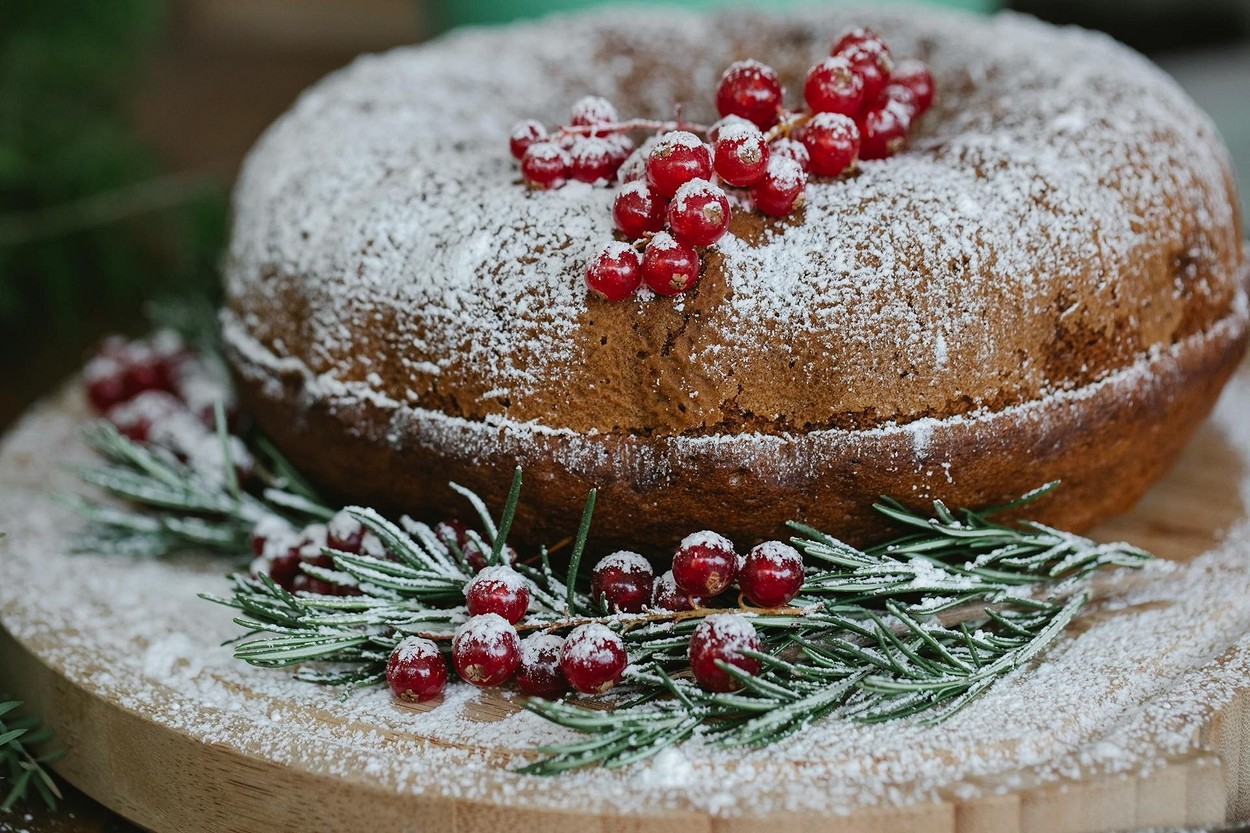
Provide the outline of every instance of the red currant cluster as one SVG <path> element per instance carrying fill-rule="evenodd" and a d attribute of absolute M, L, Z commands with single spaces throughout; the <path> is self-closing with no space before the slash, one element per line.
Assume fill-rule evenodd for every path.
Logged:
<path fill-rule="evenodd" d="M 307 564 L 326 569 L 333 569 L 333 560 L 323 552 L 327 548 L 353 554 L 361 554 L 379 558 L 389 558 L 390 554 L 379 539 L 354 518 L 345 512 L 339 512 L 325 524 L 314 523 L 297 530 L 278 516 L 270 516 L 257 523 L 251 534 L 251 550 L 255 557 L 251 569 L 253 575 L 266 574 L 277 584 L 288 591 L 340 596 L 359 595 L 360 591 L 355 586 L 328 582 L 305 573 L 302 567 Z"/>
<path fill-rule="evenodd" d="M 123 435 L 137 443 L 160 446 L 208 476 L 219 476 L 222 456 L 221 443 L 215 432 L 215 402 L 223 402 L 228 425 L 233 425 L 238 415 L 231 391 L 225 381 L 189 351 L 179 336 L 171 331 L 160 331 L 148 339 L 131 341 L 119 336 L 107 337 L 82 371 L 87 402 Z M 238 477 L 245 480 L 250 476 L 253 462 L 245 446 L 236 437 L 230 437 L 230 449 Z"/>
<path fill-rule="evenodd" d="M 629 663 L 623 639 L 609 627 L 597 620 L 577 625 L 565 639 L 547 630 L 537 630 L 522 639 L 516 626 L 523 623 L 531 602 L 527 581 L 509 565 L 485 566 L 484 558 L 465 588 L 468 621 L 458 629 L 451 644 L 451 664 L 462 680 L 481 687 L 499 686 L 513 679 L 524 694 L 552 699 L 573 690 L 585 694 L 602 694 L 619 681 Z M 623 551 L 604 557 L 593 567 L 591 597 L 608 614 L 668 615 L 707 610 L 711 601 L 735 587 L 753 605 L 770 609 L 788 604 L 799 592 L 804 576 L 802 559 L 796 550 L 778 541 L 765 542 L 741 558 L 727 539 L 707 531 L 688 536 L 676 551 L 671 569 L 657 579 L 649 562 L 639 554 Z M 730 609 L 703 616 L 689 642 L 689 660 L 696 682 L 710 691 L 732 691 L 740 686 L 718 663 L 725 662 L 751 675 L 760 672 L 759 662 L 745 652 L 760 650 L 760 640 L 749 620 Z M 433 641 L 412 637 L 397 645 L 388 662 L 387 678 L 395 696 L 418 702 L 441 695 L 447 678 L 446 663 Z M 463 524 L 445 520 L 435 531 L 447 544 L 465 540 Z"/>
<path fill-rule="evenodd" d="M 857 159 L 882 159 L 904 147 L 911 125 L 932 103 L 935 85 L 923 63 L 910 59 L 895 65 L 885 40 L 869 29 L 855 28 L 839 36 L 828 57 L 810 68 L 804 83 L 805 109 L 785 110 L 781 82 L 773 69 L 752 59 L 733 63 L 722 75 L 714 98 L 722 120 L 708 128 L 683 122 L 619 121 L 613 104 L 599 97 L 586 97 L 573 106 L 569 122 L 550 135 L 538 121 L 522 121 L 511 131 L 510 146 L 527 184 L 542 189 L 558 187 L 570 179 L 608 184 L 614 177 L 623 185 L 612 204 L 615 227 L 626 240 L 607 243 L 587 266 L 585 279 L 591 293 L 613 302 L 630 298 L 644 284 L 656 295 L 677 295 L 697 283 L 702 268 L 699 249 L 714 245 L 728 230 L 731 213 L 730 188 L 736 204 L 749 204 L 762 215 L 787 217 L 799 208 L 809 175 L 835 178 L 852 169 Z M 635 150 L 626 132 L 652 130 L 657 134 Z"/>
<path fill-rule="evenodd" d="M 635 613 L 647 608 L 657 611 L 681 612 L 706 609 L 735 585 L 748 602 L 762 608 L 776 608 L 786 605 L 799 593 L 805 577 L 801 555 L 787 544 L 774 540 L 757 545 L 744 557 L 739 556 L 730 541 L 715 532 L 705 531 L 686 536 L 675 553 L 671 569 L 656 579 L 648 561 L 633 553 L 615 553 L 600 561 L 593 570 L 592 595 L 612 611 Z M 698 684 L 709 691 L 732 691 L 740 685 L 716 663 L 724 661 L 751 675 L 759 672 L 759 662 L 740 651 L 760 649 L 759 639 L 748 619 L 727 611 L 705 617 L 696 628 L 689 646 L 690 667 Z"/>

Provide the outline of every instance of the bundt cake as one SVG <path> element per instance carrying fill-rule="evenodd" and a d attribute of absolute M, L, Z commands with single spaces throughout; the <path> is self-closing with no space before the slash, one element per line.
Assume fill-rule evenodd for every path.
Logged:
<path fill-rule="evenodd" d="M 1030 510 L 1036 518 L 1077 530 L 1128 506 L 1164 472 L 1241 358 L 1247 333 L 1246 264 L 1231 163 L 1210 121 L 1158 67 L 1104 36 L 1021 17 L 898 9 L 812 10 L 787 16 L 659 10 L 602 12 L 454 33 L 429 44 L 362 58 L 313 87 L 267 131 L 247 160 L 235 193 L 223 332 L 243 401 L 257 423 L 312 481 L 342 499 L 431 518 L 465 510 L 448 480 L 467 486 L 498 508 L 517 464 L 526 477 L 514 533 L 522 540 L 553 542 L 574 531 L 589 489 L 598 489 L 594 535 L 660 546 L 706 526 L 748 545 L 795 518 L 856 542 L 888 531 L 869 505 L 881 494 L 909 503 L 995 504 L 1056 478 L 1064 484 Z M 707 251 L 699 284 L 684 295 L 609 303 L 586 292 L 586 262 L 611 235 L 614 188 L 576 183 L 548 191 L 523 188 L 507 146 L 510 127 L 522 118 L 558 123 L 581 95 L 606 95 L 625 114 L 713 121 L 716 80 L 731 61 L 751 56 L 774 66 L 791 95 L 846 25 L 871 25 L 900 53 L 930 65 L 938 94 L 902 152 L 836 179 L 812 179 L 801 212 L 780 220 L 737 209 L 726 237 Z"/>

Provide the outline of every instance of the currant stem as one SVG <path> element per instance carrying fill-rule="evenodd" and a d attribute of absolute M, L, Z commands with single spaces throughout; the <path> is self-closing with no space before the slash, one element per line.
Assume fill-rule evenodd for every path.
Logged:
<path fill-rule="evenodd" d="M 706 135 L 710 130 L 709 126 L 681 121 L 666 121 L 642 119 L 631 119 L 624 121 L 607 124 L 585 125 L 564 125 L 550 138 L 552 140 L 575 135 L 601 135 L 642 130 L 664 132 L 683 130 Z"/>

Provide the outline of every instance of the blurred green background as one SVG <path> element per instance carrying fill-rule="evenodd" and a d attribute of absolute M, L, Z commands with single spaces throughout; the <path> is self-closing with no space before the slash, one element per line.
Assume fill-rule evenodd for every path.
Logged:
<path fill-rule="evenodd" d="M 104 332 L 141 330 L 144 299 L 190 293 L 214 295 L 226 230 L 229 189 L 242 157 L 263 128 L 306 86 L 358 53 L 418 41 L 456 24 L 493 22 L 593 4 L 593 0 L 483 0 L 476 2 L 402 0 L 0 0 L 0 341 L 6 360 L 0 366 L 0 427 L 79 366 L 84 353 Z M 1243 173 L 1250 168 L 1250 5 L 1246 0 L 1008 0 L 1005 5 L 1052 20 L 1101 28 L 1144 51 L 1172 71 L 1219 123 Z M 990 12 L 999 0 L 946 0 L 946 4 Z M 700 0 L 682 5 L 750 5 L 742 0 Z M 756 5 L 771 8 L 816 0 L 757 0 Z"/>

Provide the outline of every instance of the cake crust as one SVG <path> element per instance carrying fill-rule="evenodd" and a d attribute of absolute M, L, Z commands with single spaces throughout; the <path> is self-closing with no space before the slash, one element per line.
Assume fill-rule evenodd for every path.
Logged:
<path fill-rule="evenodd" d="M 514 528 L 523 543 L 554 543 L 574 533 L 589 489 L 598 489 L 593 532 L 599 547 L 622 542 L 668 547 L 692 530 L 710 528 L 730 534 L 740 546 L 786 534 L 785 523 L 796 519 L 860 545 L 896 532 L 870 505 L 886 494 L 918 509 L 936 497 L 953 506 L 992 506 L 1011 500 L 1027 490 L 1058 479 L 1063 486 L 1029 507 L 1029 518 L 1077 532 L 1132 505 L 1169 467 L 1246 353 L 1247 315 L 1244 303 L 1208 330 L 1147 355 L 1120 372 L 1085 387 L 999 411 L 866 429 L 832 429 L 795 435 L 741 435 L 713 438 L 591 437 L 528 423 L 477 423 L 326 390 L 304 368 L 273 355 L 240 334 L 231 341 L 244 404 L 282 452 L 295 455 L 307 476 L 339 498 L 431 518 L 464 516 L 466 504 L 446 486 L 449 480 L 471 488 L 493 507 L 504 503 L 513 467 L 524 469 L 524 489 Z"/>

